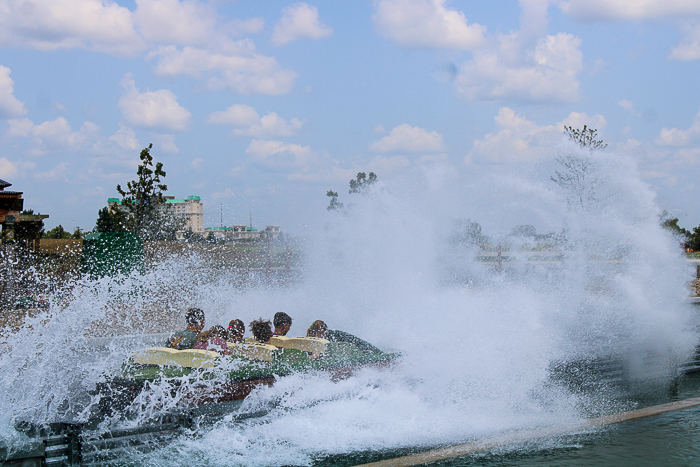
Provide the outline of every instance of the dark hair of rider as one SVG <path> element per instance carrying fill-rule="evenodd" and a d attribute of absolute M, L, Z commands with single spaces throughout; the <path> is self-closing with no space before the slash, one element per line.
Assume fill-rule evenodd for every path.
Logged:
<path fill-rule="evenodd" d="M 205 316 L 203 310 L 196 308 L 189 308 L 186 314 L 186 321 L 187 325 L 191 326 L 195 326 L 199 324 L 203 324 L 205 320 Z"/>
<path fill-rule="evenodd" d="M 324 338 L 327 330 L 327 326 L 324 322 L 320 320 L 315 320 L 312 324 L 307 331 L 307 337 Z"/>
<path fill-rule="evenodd" d="M 270 321 L 260 318 L 250 323 L 250 329 L 253 335 L 256 340 L 262 343 L 267 343 L 272 336 L 272 331 Z"/>
<path fill-rule="evenodd" d="M 283 312 L 277 312 L 274 316 L 273 321 L 276 328 L 280 327 L 288 323 L 291 327 L 292 322 L 292 318 L 287 314 Z"/>

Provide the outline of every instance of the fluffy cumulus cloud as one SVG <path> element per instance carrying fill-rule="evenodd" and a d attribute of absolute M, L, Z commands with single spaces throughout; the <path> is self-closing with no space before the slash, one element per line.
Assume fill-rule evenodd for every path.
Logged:
<path fill-rule="evenodd" d="M 280 46 L 301 38 L 306 38 L 317 39 L 330 36 L 334 33 L 332 28 L 321 24 L 317 7 L 309 5 L 303 2 L 299 2 L 283 10 L 283 15 L 279 22 L 275 25 L 272 36 L 271 41 L 274 45 Z"/>
<path fill-rule="evenodd" d="M 669 18 L 679 18 L 684 21 L 680 24 L 681 40 L 671 51 L 669 55 L 671 59 L 684 61 L 700 59 L 700 2 L 693 0 L 640 0 L 636 1 L 622 0 L 555 0 L 554 3 L 559 6 L 564 13 L 579 21 L 630 21 L 649 20 Z"/>
<path fill-rule="evenodd" d="M 35 48 L 41 50 L 50 50 L 80 48 L 120 55 L 130 55 L 144 49 L 145 45 L 141 37 L 135 30 L 131 10 L 108 0 L 1 0 L 0 5 L 0 44 Z"/>
<path fill-rule="evenodd" d="M 206 44 L 211 40 L 217 24 L 217 14 L 215 9 L 208 5 L 197 1 L 161 0 L 136 0 L 137 8 L 133 14 L 135 23 L 144 39 L 149 43 L 202 45 Z"/>
<path fill-rule="evenodd" d="M 116 143 L 120 148 L 128 150 L 134 150 L 139 149 L 140 145 L 136 137 L 134 130 L 121 124 L 120 123 L 120 128 L 115 134 L 110 136 L 108 140 Z"/>
<path fill-rule="evenodd" d="M 572 112 L 563 120 L 554 125 L 540 126 L 507 107 L 502 107 L 494 119 L 498 131 L 486 134 L 484 138 L 475 140 L 471 152 L 466 156 L 465 161 L 468 165 L 474 162 L 498 163 L 527 162 L 535 161 L 549 154 L 554 143 L 560 139 L 565 125 L 581 129 L 584 125 L 601 131 L 606 125 L 606 119 L 601 115 L 589 116 L 584 113 Z"/>
<path fill-rule="evenodd" d="M 164 130 L 183 131 L 187 129 L 191 115 L 189 111 L 179 105 L 176 97 L 170 90 L 164 89 L 156 91 L 148 91 L 141 93 L 136 87 L 134 81 L 128 73 L 122 81 L 121 85 L 125 91 L 118 104 L 127 123 L 131 126 L 157 130 Z"/>
<path fill-rule="evenodd" d="M 470 50 L 475 48 L 482 44 L 486 28 L 478 24 L 469 24 L 463 12 L 445 7 L 445 0 L 380 0 L 375 2 L 375 12 L 372 18 L 375 24 L 377 31 L 389 39 L 402 46 L 420 48 L 444 48 Z"/>
<path fill-rule="evenodd" d="M 39 171 L 34 173 L 34 178 L 37 180 L 48 181 L 52 181 L 56 180 L 60 178 L 65 178 L 68 173 L 68 163 L 62 162 L 50 169 L 45 171 Z"/>
<path fill-rule="evenodd" d="M 0 118 L 8 118 L 17 117 L 25 115 L 27 111 L 23 103 L 14 96 L 14 82 L 10 77 L 11 70 L 7 67 L 0 65 Z"/>
<path fill-rule="evenodd" d="M 17 164 L 11 161 L 4 157 L 0 157 L 0 178 L 6 179 L 10 179 L 15 177 L 18 173 L 18 168 Z"/>
<path fill-rule="evenodd" d="M 681 39 L 676 47 L 671 50 L 670 58 L 676 60 L 685 61 L 696 60 L 700 59 L 700 20 L 688 21 L 683 24 L 681 28 Z"/>
<path fill-rule="evenodd" d="M 259 138 L 265 138 L 296 135 L 303 126 L 303 121 L 293 117 L 289 122 L 279 116 L 274 112 L 270 112 L 261 118 L 254 108 L 243 104 L 236 104 L 231 106 L 224 111 L 213 112 L 208 119 L 208 123 L 231 125 L 233 126 L 232 135 L 237 136 L 249 136 Z"/>
<path fill-rule="evenodd" d="M 656 144 L 662 146 L 675 146 L 679 147 L 686 146 L 697 142 L 700 137 L 700 109 L 695 116 L 691 125 L 689 128 L 684 130 L 676 128 L 662 128 L 659 135 L 655 141 Z"/>
<path fill-rule="evenodd" d="M 402 124 L 392 129 L 388 135 L 370 144 L 370 150 L 375 152 L 384 153 L 408 152 L 415 153 L 432 153 L 446 150 L 442 135 L 434 131 L 430 132 L 419 127 L 413 127 L 408 124 Z"/>
<path fill-rule="evenodd" d="M 309 170 L 317 166 L 319 161 L 319 156 L 308 146 L 286 143 L 274 140 L 262 140 L 254 139 L 249 145 L 245 152 L 250 156 L 250 160 L 255 164 L 263 166 L 269 169 L 277 171 L 302 170 L 302 171 Z"/>
<path fill-rule="evenodd" d="M 277 95 L 285 94 L 293 88 L 297 75 L 294 71 L 281 67 L 274 58 L 261 55 L 256 52 L 254 44 L 249 39 L 239 41 L 227 41 L 215 49 L 192 47 L 162 46 L 150 53 L 149 58 L 156 59 L 155 72 L 160 75 L 186 75 L 199 79 L 206 79 L 208 87 L 212 89 L 227 88 L 241 94 L 254 94 Z"/>
<path fill-rule="evenodd" d="M 517 32 L 506 35 L 500 35 L 494 45 L 475 51 L 472 59 L 462 65 L 455 80 L 457 92 L 468 100 L 480 101 L 499 100 L 515 100 L 531 102 L 575 102 L 579 96 L 579 84 L 578 75 L 583 69 L 582 53 L 580 49 L 581 40 L 570 34 L 561 33 L 540 38 L 532 48 L 522 50 L 523 45 Z"/>
<path fill-rule="evenodd" d="M 0 0 L 0 45 L 28 47 L 46 51 L 77 48 L 126 56 L 145 54 L 146 59 L 154 62 L 156 73 L 163 75 L 183 75 L 205 80 L 210 88 L 227 88 L 239 93 L 277 95 L 289 92 L 294 85 L 296 73 L 280 66 L 274 58 L 258 54 L 251 39 L 234 40 L 233 37 L 260 31 L 265 23 L 262 18 L 238 19 L 231 21 L 222 20 L 213 3 L 207 3 L 197 0 L 137 0 L 134 12 L 109 0 Z M 317 37 L 332 30 L 319 24 L 316 9 L 305 4 L 299 4 L 289 9 L 286 37 L 286 41 L 299 37 Z"/>
<path fill-rule="evenodd" d="M 627 0 L 556 0 L 552 3 L 557 4 L 564 13 L 576 19 L 585 21 L 606 20 L 630 20 L 649 19 L 674 16 L 681 17 L 688 15 L 700 15 L 700 3 L 695 0 L 637 0 L 633 1 Z"/>
<path fill-rule="evenodd" d="M 71 126 L 65 118 L 59 117 L 54 120 L 46 121 L 37 125 L 28 119 L 10 120 L 10 126 L 5 135 L 8 137 L 25 138 L 31 139 L 33 145 L 28 154 L 35 156 L 42 156 L 50 153 L 81 150 L 87 148 L 98 139 L 99 127 L 86 120 L 78 131 L 73 131 Z"/>

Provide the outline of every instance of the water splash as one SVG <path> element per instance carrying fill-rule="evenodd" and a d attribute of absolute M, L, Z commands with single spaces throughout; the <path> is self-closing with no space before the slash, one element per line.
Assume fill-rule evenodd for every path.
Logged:
<path fill-rule="evenodd" d="M 240 465 L 308 465 L 325 456 L 362 451 L 441 445 L 511 429 L 570 421 L 613 403 L 605 394 L 589 400 L 549 380 L 551 363 L 611 356 L 625 360 L 633 378 L 643 382 L 653 360 L 656 382 L 668 383 L 674 376 L 674 364 L 690 356 L 697 342 L 695 311 L 685 302 L 691 272 L 672 236 L 660 227 L 653 193 L 640 179 L 632 161 L 615 154 L 581 152 L 571 147 L 561 147 L 562 154 L 572 154 L 591 166 L 589 184 L 574 193 L 551 181 L 552 165 L 479 179 L 462 178 L 447 167 L 420 168 L 401 180 L 377 183 L 363 196 L 358 195 L 343 213 L 324 213 L 307 237 L 304 281 L 282 287 L 256 273 L 215 273 L 201 269 L 197 255 L 164 262 L 144 276 L 135 275 L 120 281 L 76 281 L 66 304 L 56 304 L 8 338 L 0 358 L 3 379 L 0 383 L 0 427 L 3 439 L 18 439 L 12 427 L 16 419 L 43 421 L 66 415 L 86 417 L 90 390 L 145 341 L 137 337 L 116 338 L 108 336 L 178 329 L 182 311 L 193 304 L 206 310 L 208 324 L 225 323 L 236 317 L 248 321 L 283 310 L 295 318 L 291 334 L 303 335 L 307 325 L 318 318 L 379 345 L 405 351 L 403 363 L 392 371 L 365 370 L 347 380 L 332 383 L 325 375 L 297 375 L 281 379 L 274 387 L 258 389 L 242 406 L 239 414 L 263 412 L 263 416 L 242 420 L 232 416 L 146 454 L 136 453 L 124 463 Z M 533 224 L 538 232 L 550 233 L 545 253 L 509 233 L 518 224 Z M 451 242 L 460 219 L 479 222 L 486 242 Z M 175 405 L 143 396 L 135 424 Z M 502 261 L 483 255 L 486 243 L 493 254 L 501 245 Z M 89 336 L 102 332 L 103 342 Z"/>

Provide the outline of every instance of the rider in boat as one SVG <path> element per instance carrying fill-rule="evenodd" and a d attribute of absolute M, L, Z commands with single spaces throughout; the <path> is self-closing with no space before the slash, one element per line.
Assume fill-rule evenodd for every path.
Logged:
<path fill-rule="evenodd" d="M 228 326 L 228 330 L 227 341 L 233 343 L 240 343 L 243 339 L 245 332 L 245 326 L 243 322 L 239 319 L 231 320 Z"/>
<path fill-rule="evenodd" d="M 331 342 L 348 342 L 353 344 L 360 350 L 369 354 L 373 354 L 381 352 L 378 348 L 355 336 L 346 332 L 337 330 L 329 330 L 326 324 L 320 320 L 315 320 L 307 331 L 307 337 L 313 337 L 325 339 Z"/>
<path fill-rule="evenodd" d="M 286 336 L 290 329 L 292 324 L 292 318 L 287 314 L 283 312 L 277 312 L 274 316 L 273 320 L 275 328 L 273 335 L 278 336 Z"/>
<path fill-rule="evenodd" d="M 221 325 L 215 325 L 208 331 L 203 332 L 198 335 L 193 348 L 218 352 L 219 354 L 226 355 L 228 354 L 228 346 L 226 340 L 228 333 Z"/>
<path fill-rule="evenodd" d="M 270 321 L 260 318 L 250 323 L 250 329 L 253 335 L 254 339 L 261 343 L 266 344 L 270 344 L 271 338 L 273 334 Z"/>
<path fill-rule="evenodd" d="M 203 330 L 205 323 L 205 316 L 203 310 L 196 308 L 189 308 L 186 314 L 186 320 L 187 326 L 185 330 L 176 332 L 172 334 L 166 343 L 165 347 L 173 348 L 178 350 L 189 349 L 193 348 L 197 335 Z"/>

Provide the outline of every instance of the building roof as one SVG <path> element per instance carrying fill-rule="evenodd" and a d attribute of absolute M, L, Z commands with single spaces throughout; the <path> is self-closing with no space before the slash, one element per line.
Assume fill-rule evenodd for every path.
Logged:
<path fill-rule="evenodd" d="M 193 201 L 199 201 L 201 200 L 200 196 L 195 196 L 197 195 L 191 196 L 193 195 L 189 196 L 188 195 L 188 200 Z"/>
<path fill-rule="evenodd" d="M 0 180 L 0 191 L 1 191 L 5 188 L 11 186 L 12 184 L 8 182 L 1 179 Z"/>
<path fill-rule="evenodd" d="M 173 203 L 184 203 L 187 201 L 183 199 L 168 199 L 164 202 L 168 204 Z"/>

